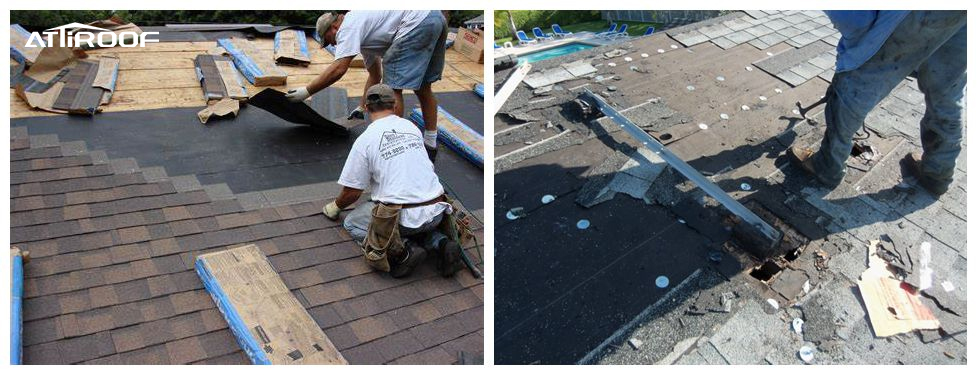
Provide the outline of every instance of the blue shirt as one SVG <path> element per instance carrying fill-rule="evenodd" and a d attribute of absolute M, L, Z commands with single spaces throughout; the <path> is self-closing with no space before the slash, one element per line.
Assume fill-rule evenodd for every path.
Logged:
<path fill-rule="evenodd" d="M 903 11 L 895 10 L 873 11 L 825 11 L 835 27 L 841 34 L 837 49 L 836 72 L 842 72 L 856 69 L 877 53 L 883 44 L 903 19 L 909 14 L 908 10 Z"/>

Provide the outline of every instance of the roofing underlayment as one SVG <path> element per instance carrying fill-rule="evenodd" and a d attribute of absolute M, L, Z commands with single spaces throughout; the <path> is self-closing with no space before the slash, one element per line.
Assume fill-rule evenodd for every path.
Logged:
<path fill-rule="evenodd" d="M 823 95 L 831 78 L 837 34 L 821 11 L 751 11 L 737 12 L 624 42 L 533 63 L 533 73 L 584 62 L 597 69 L 594 73 L 571 77 L 537 77 L 559 83 L 536 89 L 521 84 L 495 118 L 495 343 L 496 363 L 709 364 L 802 364 L 798 352 L 804 345 L 814 349 L 813 363 L 896 364 L 966 363 L 966 162 L 962 153 L 951 190 L 938 200 L 917 188 L 898 163 L 908 151 L 920 151 L 918 124 L 925 107 L 914 80 L 909 77 L 865 119 L 870 133 L 858 132 L 871 151 L 851 157 L 844 183 L 831 191 L 788 164 L 784 151 L 793 144 L 817 147 L 823 133 L 823 105 L 807 115 L 821 121 L 815 125 L 802 119 L 794 103 L 813 104 Z M 941 329 L 875 338 L 856 284 L 867 265 L 867 244 L 881 237 L 893 253 L 909 259 L 907 284 L 920 285 L 920 244 L 930 242 L 934 286 L 922 292 L 922 301 L 941 322 Z M 607 117 L 585 124 L 572 101 L 586 88 L 598 94 L 732 196 L 786 234 L 780 256 L 767 262 L 753 257 L 734 240 L 725 211 L 701 191 L 638 144 Z M 791 329 L 795 317 L 804 321 L 802 334 Z M 503 85 L 508 71 L 496 72 L 496 85 Z"/>
<path fill-rule="evenodd" d="M 212 120 L 206 126 L 199 123 L 195 113 L 206 104 L 193 67 L 193 58 L 216 45 L 211 38 L 235 32 L 186 31 L 207 41 L 158 43 L 141 50 L 99 49 L 90 54 L 114 53 L 120 56 L 119 82 L 112 102 L 92 118 L 62 115 L 53 117 L 27 109 L 17 97 L 11 99 L 11 242 L 31 254 L 25 267 L 24 324 L 24 363 L 131 363 L 135 364 L 212 363 L 249 363 L 193 268 L 196 255 L 253 243 L 263 251 L 286 285 L 350 363 L 451 363 L 479 361 L 483 351 L 483 284 L 465 269 L 449 279 L 437 275 L 433 262 L 427 262 L 408 278 L 396 279 L 372 271 L 363 261 L 361 252 L 340 225 L 323 217 L 320 209 L 342 189 L 336 181 L 352 142 L 364 127 L 353 122 L 348 137 L 329 135 L 306 125 L 292 124 L 256 107 L 243 107 L 236 118 Z M 477 131 L 482 132 L 482 100 L 470 90 L 483 69 L 476 63 L 478 75 L 461 74 L 459 56 L 449 49 L 445 79 L 434 86 L 441 106 Z M 481 244 L 482 170 L 445 148 L 434 165 L 448 193 L 476 215 L 476 237 Z M 309 68 L 289 67 L 288 88 L 304 85 L 332 60 L 316 47 Z M 349 109 L 356 105 L 366 72 L 354 67 L 339 85 L 350 90 Z M 270 37 L 252 42 L 271 50 Z M 468 251 L 477 262 L 480 256 L 469 243 Z M 249 95 L 261 91 L 245 82 Z M 407 106 L 414 106 L 417 98 L 407 96 Z"/>

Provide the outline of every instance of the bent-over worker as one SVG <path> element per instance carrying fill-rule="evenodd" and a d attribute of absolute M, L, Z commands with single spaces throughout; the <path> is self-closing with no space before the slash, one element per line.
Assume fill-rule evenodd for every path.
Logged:
<path fill-rule="evenodd" d="M 411 122 L 394 114 L 395 91 L 387 85 L 378 84 L 368 88 L 364 96 L 367 114 L 372 122 L 354 142 L 338 181 L 343 188 L 338 198 L 324 207 L 325 216 L 337 221 L 341 210 L 355 203 L 367 187 L 371 192 L 371 200 L 358 205 L 344 220 L 344 227 L 356 241 L 363 245 L 367 262 L 374 268 L 390 272 L 393 277 L 406 277 L 424 260 L 429 250 L 437 255 L 439 269 L 444 276 L 452 275 L 463 266 L 461 262 L 461 249 L 451 226 L 452 208 L 431 162 L 426 155 L 420 130 Z M 402 242 L 401 235 L 409 240 Z"/>
<path fill-rule="evenodd" d="M 837 186 L 845 176 L 845 163 L 851 152 L 854 136 L 870 111 L 906 77 L 916 71 L 918 85 L 925 97 L 926 111 L 920 123 L 921 130 L 922 156 L 910 153 L 904 160 L 921 187 L 937 196 L 944 194 L 952 182 L 956 159 L 961 151 L 962 131 L 962 100 L 966 83 L 966 11 L 826 11 L 829 17 L 842 36 L 837 49 L 836 73 L 828 90 L 825 113 L 826 129 L 819 151 L 797 146 L 790 148 L 789 156 L 794 163 L 826 185 Z"/>
<path fill-rule="evenodd" d="M 379 10 L 375 11 L 350 11 L 346 13 L 325 13 L 317 20 L 316 29 L 317 37 L 323 46 L 335 45 L 335 60 L 327 69 L 304 88 L 289 91 L 286 96 L 291 100 L 300 101 L 338 81 L 346 73 L 355 55 L 362 55 L 368 75 L 364 91 L 381 81 L 393 88 L 396 102 L 393 112 L 402 118 L 405 114 L 403 90 L 408 89 L 414 92 L 419 101 L 425 126 L 424 135 L 424 145 L 430 158 L 434 160 L 437 150 L 437 133 L 438 105 L 431 84 L 441 79 L 444 66 L 447 25 L 443 13 L 433 10 Z M 349 118 L 362 118 L 362 110 L 365 99 L 361 98 L 360 106 L 351 113 Z"/>

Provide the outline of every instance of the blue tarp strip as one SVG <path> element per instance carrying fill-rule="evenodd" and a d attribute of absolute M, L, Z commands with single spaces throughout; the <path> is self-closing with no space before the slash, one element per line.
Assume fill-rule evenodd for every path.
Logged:
<path fill-rule="evenodd" d="M 293 30 L 299 34 L 297 38 L 299 42 L 300 49 L 303 55 L 311 60 L 311 57 L 308 50 L 307 37 L 305 31 L 299 30 Z"/>
<path fill-rule="evenodd" d="M 235 308 L 231 303 L 228 297 L 203 261 L 198 258 L 195 263 L 195 270 L 202 280 L 205 287 L 215 302 L 227 322 L 239 345 L 252 362 L 257 365 L 270 365 L 271 363 L 261 346 L 255 339 Z"/>
<path fill-rule="evenodd" d="M 12 278 L 10 317 L 11 325 L 10 360 L 11 365 L 20 365 L 22 362 L 22 314 L 23 280 L 24 276 L 23 271 L 23 259 L 21 255 L 17 255 L 13 257 L 11 266 Z"/>
<path fill-rule="evenodd" d="M 440 142 L 480 168 L 483 168 L 483 155 L 477 150 L 443 127 L 438 127 L 438 138 Z M 439 106 L 437 111 L 455 125 L 479 139 L 483 139 L 482 135 L 476 132 Z M 418 107 L 411 111 L 410 118 L 417 126 L 423 130 L 425 125 L 421 111 Z"/>
<path fill-rule="evenodd" d="M 484 85 L 481 83 L 477 83 L 474 87 L 473 91 L 474 89 L 475 94 L 482 98 L 484 98 Z"/>
<path fill-rule="evenodd" d="M 264 74 L 254 61 L 248 56 L 236 48 L 230 39 L 218 39 L 218 44 L 230 53 L 236 67 L 245 77 L 251 84 L 255 83 L 256 78 Z"/>
<path fill-rule="evenodd" d="M 21 50 L 11 44 L 10 49 L 12 58 L 21 64 L 25 64 L 26 58 Z M 30 34 L 28 31 L 18 24 L 14 24 L 10 26 L 12 32 L 16 32 L 23 35 L 25 38 L 29 38 Z M 20 48 L 27 48 L 25 46 Z"/>

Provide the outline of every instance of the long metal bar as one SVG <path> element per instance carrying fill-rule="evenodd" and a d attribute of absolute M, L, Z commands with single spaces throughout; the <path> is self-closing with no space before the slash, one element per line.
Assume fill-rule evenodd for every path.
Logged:
<path fill-rule="evenodd" d="M 783 233 L 774 228 L 754 213 L 730 196 L 717 185 L 706 178 L 691 166 L 672 152 L 656 139 L 644 131 L 599 96 L 593 93 L 588 89 L 584 89 L 585 93 L 589 100 L 597 106 L 600 111 L 620 125 L 624 130 L 646 147 L 654 152 L 679 172 L 724 206 L 735 215 L 754 228 L 763 236 L 763 242 L 772 248 L 781 241 Z"/>

